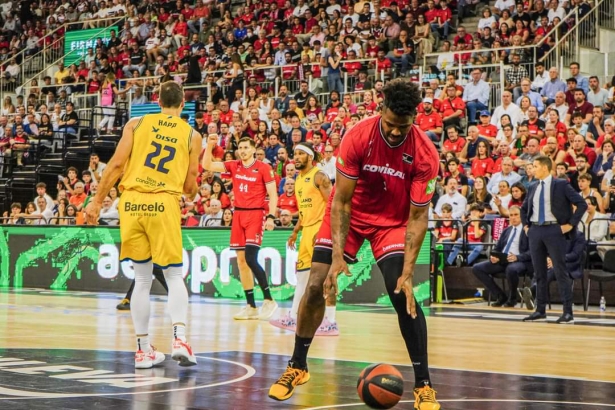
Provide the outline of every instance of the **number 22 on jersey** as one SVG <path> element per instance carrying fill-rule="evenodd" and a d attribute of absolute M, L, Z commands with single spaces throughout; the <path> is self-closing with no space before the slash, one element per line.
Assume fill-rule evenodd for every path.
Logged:
<path fill-rule="evenodd" d="M 151 144 L 155 149 L 147 155 L 144 165 L 159 172 L 166 174 L 169 172 L 169 169 L 164 166 L 175 158 L 176 150 L 174 147 L 160 144 L 152 140 Z M 161 158 L 156 165 L 153 161 L 162 156 L 164 150 L 167 154 Z"/>

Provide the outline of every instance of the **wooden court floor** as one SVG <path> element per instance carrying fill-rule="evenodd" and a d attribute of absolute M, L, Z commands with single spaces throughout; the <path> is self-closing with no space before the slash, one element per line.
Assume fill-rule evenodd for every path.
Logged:
<path fill-rule="evenodd" d="M 370 363 L 385 362 L 398 365 L 406 381 L 406 392 L 398 408 L 412 409 L 412 370 L 392 309 L 375 306 L 340 306 L 337 316 L 341 331 L 340 337 L 316 338 L 311 348 L 309 365 L 313 380 L 299 388 L 291 399 L 281 404 L 267 398 L 268 387 L 284 370 L 293 346 L 294 334 L 274 328 L 265 322 L 234 322 L 231 316 L 241 307 L 239 303 L 191 296 L 188 337 L 199 358 L 199 366 L 181 369 L 169 358 L 158 368 L 135 371 L 133 364 L 134 341 L 130 313 L 114 310 L 122 295 L 24 289 L 18 291 L 0 290 L 0 409 L 148 409 L 364 409 L 356 394 L 356 379 L 361 369 Z M 429 350 L 432 380 L 443 409 L 497 410 L 522 409 L 615 409 L 615 314 L 576 313 L 576 325 L 557 325 L 553 323 L 521 323 L 526 310 L 467 307 L 435 306 L 426 310 L 429 332 Z M 165 354 L 170 350 L 170 322 L 165 313 L 165 297 L 153 297 L 150 332 L 153 344 Z M 559 313 L 553 310 L 549 316 L 554 321 Z"/>

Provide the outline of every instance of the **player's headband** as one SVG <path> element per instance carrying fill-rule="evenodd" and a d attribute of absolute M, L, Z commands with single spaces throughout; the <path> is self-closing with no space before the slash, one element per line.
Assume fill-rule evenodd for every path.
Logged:
<path fill-rule="evenodd" d="M 315 157 L 315 154 L 313 150 L 308 147 L 304 145 L 297 145 L 295 148 L 295 150 L 300 150 L 313 157 Z"/>

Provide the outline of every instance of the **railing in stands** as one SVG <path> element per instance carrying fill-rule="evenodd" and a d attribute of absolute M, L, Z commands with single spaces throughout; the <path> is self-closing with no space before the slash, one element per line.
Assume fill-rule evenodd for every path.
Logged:
<path fill-rule="evenodd" d="M 43 83 L 42 78 L 49 73 L 52 68 L 68 56 L 79 54 L 84 50 L 78 49 L 71 50 L 67 53 L 64 52 L 64 37 L 62 36 L 51 43 L 46 45 L 36 54 L 29 57 L 22 64 L 22 66 L 31 67 L 35 67 L 34 71 L 30 69 L 23 71 L 25 79 L 25 73 L 31 73 L 29 77 L 21 83 L 21 87 L 31 87 L 34 80 L 39 88 L 43 88 Z M 116 17 L 112 18 L 100 19 L 89 21 L 87 23 L 103 23 L 101 27 L 97 31 L 84 41 L 94 40 L 106 31 L 110 26 L 118 26 L 123 21 L 125 17 Z M 84 22 L 67 23 L 63 26 L 66 31 L 73 26 L 78 25 L 83 26 Z"/>

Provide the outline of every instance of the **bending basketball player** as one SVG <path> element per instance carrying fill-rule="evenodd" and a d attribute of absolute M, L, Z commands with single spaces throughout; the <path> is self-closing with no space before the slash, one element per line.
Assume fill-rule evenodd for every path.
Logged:
<path fill-rule="evenodd" d="M 184 105 L 184 95 L 182 87 L 171 80 L 161 85 L 159 102 L 162 112 L 132 119 L 126 125 L 115 153 L 107 165 L 96 195 L 87 208 L 88 224 L 96 224 L 103 199 L 124 171 L 120 185 L 123 193 L 119 202 L 121 246 L 121 261 L 129 260 L 133 262 L 135 278 L 131 313 L 136 334 L 137 346 L 135 368 L 149 368 L 163 361 L 165 357 L 151 345 L 148 330 L 150 315 L 150 294 L 153 266 L 163 270 L 168 289 L 168 305 L 173 328 L 172 358 L 182 366 L 196 365 L 196 359 L 190 346 L 186 341 L 185 332 L 188 303 L 188 295 L 182 275 L 182 239 L 180 222 L 181 218 L 179 203 L 182 192 L 189 198 L 195 198 L 197 191 L 198 158 L 201 147 L 202 137 L 179 117 Z"/>
<path fill-rule="evenodd" d="M 294 152 L 294 161 L 296 169 L 301 172 L 296 179 L 295 194 L 297 198 L 299 213 L 299 219 L 288 241 L 288 246 L 294 249 L 298 234 L 301 230 L 302 235 L 299 247 L 296 276 L 297 280 L 291 309 L 288 314 L 270 322 L 274 326 L 282 329 L 296 331 L 296 322 L 299 305 L 307 287 L 314 249 L 314 242 L 321 225 L 332 188 L 330 178 L 313 164 L 320 161 L 319 154 L 313 150 L 313 145 L 309 142 L 297 143 Z M 335 319 L 336 305 L 336 297 L 326 299 L 326 312 L 323 321 L 316 332 L 316 336 L 339 336 L 339 330 Z"/>
<path fill-rule="evenodd" d="M 384 97 L 382 114 L 363 120 L 343 137 L 337 162 L 336 184 L 321 227 L 317 235 L 308 286 L 299 308 L 294 352 L 285 372 L 270 388 L 269 397 L 278 400 L 285 400 L 291 397 L 296 386 L 306 383 L 310 378 L 307 365 L 308 350 L 325 311 L 325 298 L 329 298 L 331 293 L 337 294 L 337 278 L 340 273 L 351 275 L 346 262 L 353 262 L 365 238 L 370 242 L 373 254 L 383 275 L 388 294 L 398 316 L 399 326 L 414 368 L 415 378 L 415 410 L 440 410 L 429 376 L 427 348 L 427 329 L 424 315 L 413 294 L 413 271 L 428 225 L 428 206 L 433 195 L 439 164 L 438 154 L 433 144 L 423 131 L 413 124 L 417 107 L 421 101 L 420 92 L 416 85 L 400 77 L 388 83 L 383 89 Z"/>
<path fill-rule="evenodd" d="M 241 138 L 237 149 L 240 159 L 223 162 L 213 162 L 213 150 L 218 144 L 218 134 L 210 134 L 208 138 L 208 146 L 203 157 L 202 165 L 205 170 L 221 173 L 229 173 L 232 178 L 233 189 L 235 196 L 235 211 L 231 228 L 230 248 L 236 251 L 237 259 L 241 282 L 246 296 L 247 305 L 233 318 L 237 320 L 268 320 L 279 306 L 272 298 L 265 270 L 258 264 L 258 255 L 263 236 L 263 220 L 266 230 L 273 230 L 278 197 L 275 183 L 274 174 L 270 166 L 259 160 L 255 159 L 256 146 L 254 141 L 248 137 Z M 256 307 L 254 292 L 254 276 L 263 292 L 264 301 L 260 311 Z M 269 196 L 268 212 L 265 216 L 266 200 Z"/>

